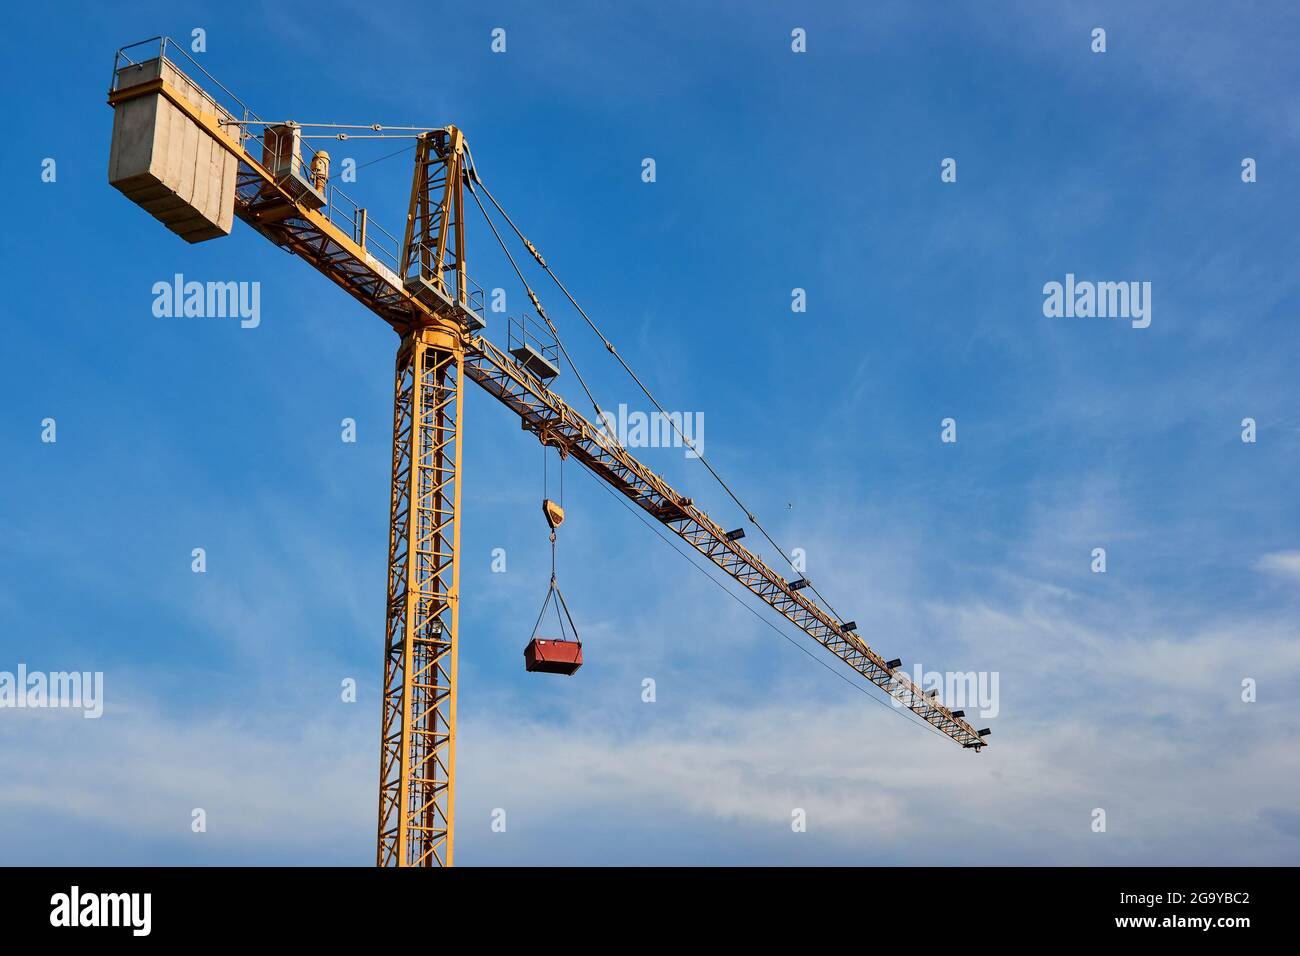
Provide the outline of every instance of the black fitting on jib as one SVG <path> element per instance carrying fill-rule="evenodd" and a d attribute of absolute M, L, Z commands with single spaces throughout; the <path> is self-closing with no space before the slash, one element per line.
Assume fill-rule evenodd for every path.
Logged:
<path fill-rule="evenodd" d="M 886 662 L 886 668 L 891 669 L 895 669 L 901 666 L 902 662 L 901 659 L 893 659 Z"/>
<path fill-rule="evenodd" d="M 739 528 L 725 533 L 726 540 L 733 541 L 743 539 L 745 536 L 745 532 L 743 528 Z"/>

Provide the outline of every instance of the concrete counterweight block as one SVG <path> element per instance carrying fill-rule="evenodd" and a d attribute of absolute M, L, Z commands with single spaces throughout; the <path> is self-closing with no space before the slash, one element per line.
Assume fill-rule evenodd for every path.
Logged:
<path fill-rule="evenodd" d="M 130 89 L 160 79 L 198 111 L 217 119 L 233 119 L 168 60 L 157 58 L 118 70 L 117 95 L 128 94 L 115 107 L 109 166 L 109 182 L 186 241 L 194 243 L 230 234 L 232 228 L 238 158 L 158 90 L 130 96 Z M 230 142 L 239 143 L 239 126 L 225 126 Z"/>

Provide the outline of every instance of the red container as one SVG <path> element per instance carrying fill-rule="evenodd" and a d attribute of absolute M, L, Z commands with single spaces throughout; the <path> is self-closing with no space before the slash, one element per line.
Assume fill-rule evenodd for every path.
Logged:
<path fill-rule="evenodd" d="M 582 647 L 580 642 L 542 638 L 533 638 L 524 650 L 526 670 L 530 672 L 554 673 L 570 676 L 582 666 Z"/>

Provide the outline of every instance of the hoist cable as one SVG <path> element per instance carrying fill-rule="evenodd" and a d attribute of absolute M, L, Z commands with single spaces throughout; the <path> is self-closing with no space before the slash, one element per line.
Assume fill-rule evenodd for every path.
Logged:
<path fill-rule="evenodd" d="M 691 441 L 686 438 L 676 420 L 666 412 L 650 391 L 551 269 L 535 246 L 522 232 L 471 167 L 473 177 L 491 202 L 535 259 L 593 331 L 662 416 L 672 427 L 685 446 L 693 451 L 698 459 L 759 532 L 795 571 L 838 621 L 844 620 L 837 610 L 816 588 L 740 499 Z"/>

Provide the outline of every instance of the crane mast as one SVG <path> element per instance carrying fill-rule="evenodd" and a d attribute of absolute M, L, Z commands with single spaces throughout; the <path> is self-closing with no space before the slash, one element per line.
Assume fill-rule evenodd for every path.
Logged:
<path fill-rule="evenodd" d="M 460 482 L 464 350 L 455 332 L 434 327 L 411 332 L 401 341 L 396 362 L 386 630 L 383 690 L 377 863 L 383 865 L 451 865 L 453 857 L 457 660 L 459 640 Z"/>
<path fill-rule="evenodd" d="M 118 112 L 125 105 L 164 102 L 170 114 L 210 139 L 199 147 L 233 156 L 233 214 L 278 246 L 301 258 L 367 307 L 397 332 L 378 814 L 377 863 L 382 866 L 447 866 L 453 864 L 463 413 L 463 385 L 473 381 L 518 416 L 524 429 L 584 467 L 682 540 L 911 713 L 967 749 L 981 750 L 986 735 L 921 688 L 799 585 L 780 574 L 628 452 L 614 437 L 579 414 L 532 372 L 483 336 L 482 290 L 466 275 L 463 190 L 474 186 L 463 133 L 454 126 L 419 133 L 405 231 L 400 244 L 320 172 L 297 155 L 300 131 L 295 123 L 264 123 L 172 42 L 160 37 L 118 50 L 108 101 Z M 178 232 L 175 208 L 134 182 L 116 186 Z M 177 68 L 169 48 L 226 95 L 222 102 Z M 194 227 L 186 221 L 190 242 L 229 231 L 218 222 Z M 156 60 L 137 62 L 125 51 L 157 43 Z M 264 130 L 261 155 L 248 148 L 251 128 Z M 111 170 L 118 167 L 116 116 Z"/>
<path fill-rule="evenodd" d="M 405 288 L 435 304 L 454 307 L 402 337 L 396 359 L 384 690 L 383 695 L 377 864 L 410 866 L 453 864 L 457 673 L 459 622 L 460 474 L 465 346 L 462 325 L 454 306 L 465 307 L 463 193 L 464 137 L 455 127 L 427 132 L 418 138 L 408 218 L 401 253 Z"/>

